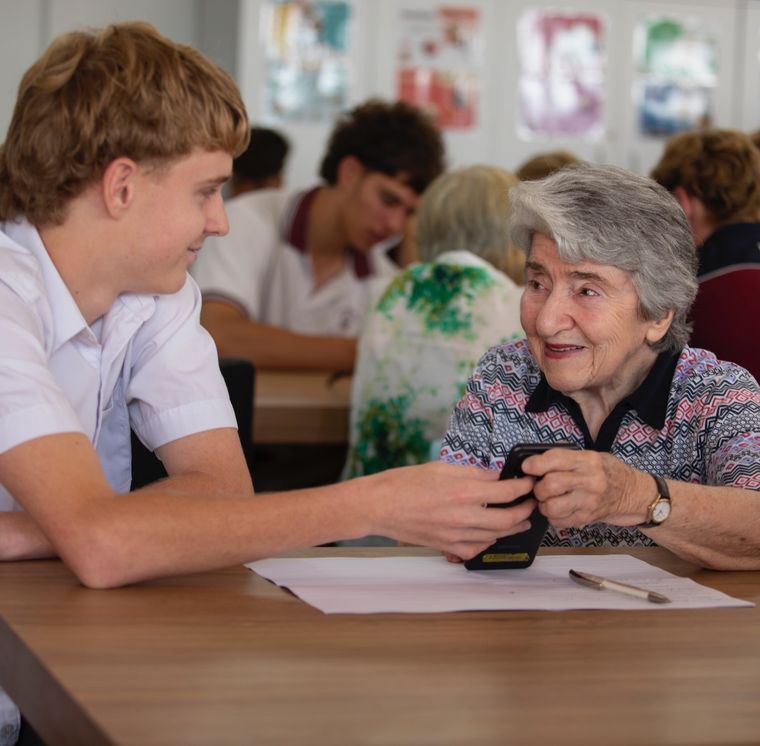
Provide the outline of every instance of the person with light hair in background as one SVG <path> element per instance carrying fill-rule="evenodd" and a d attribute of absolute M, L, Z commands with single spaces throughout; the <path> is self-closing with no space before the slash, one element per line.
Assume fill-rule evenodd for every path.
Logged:
<path fill-rule="evenodd" d="M 740 364 L 749 370 L 756 378 L 760 378 L 760 347 L 754 343 L 756 324 L 760 314 L 760 152 L 747 134 L 738 131 L 718 129 L 680 133 L 667 141 L 663 154 L 651 173 L 651 177 L 671 192 L 686 213 L 698 251 L 699 291 L 691 313 L 693 328 L 690 342 L 692 346 L 711 350 L 719 357 Z"/>
<path fill-rule="evenodd" d="M 712 352 L 688 347 L 688 314 L 697 291 L 695 249 L 686 216 L 674 198 L 655 181 L 612 166 L 579 165 L 567 167 L 542 180 L 522 183 L 510 192 L 512 239 L 527 252 L 526 283 L 521 302 L 521 320 L 527 339 L 492 348 L 478 364 L 456 408 L 441 449 L 441 459 L 449 463 L 474 464 L 498 474 L 514 444 L 572 442 L 582 450 L 553 448 L 523 460 L 522 470 L 535 479 L 533 490 L 539 511 L 550 521 L 544 545 L 580 547 L 659 545 L 703 567 L 730 570 L 760 570 L 760 386 L 744 368 L 717 359 Z"/>
<path fill-rule="evenodd" d="M 522 263 L 513 256 L 522 253 L 508 242 L 508 190 L 518 183 L 514 175 L 500 168 L 478 165 L 440 175 L 422 196 L 417 215 L 416 239 L 420 262 L 409 266 L 389 283 L 369 311 L 359 341 L 358 362 L 353 381 L 348 460 L 343 474 L 348 477 L 374 473 L 391 467 L 419 463 L 435 458 L 453 408 L 477 360 L 492 345 L 522 336 L 519 320 L 520 276 L 510 277 L 507 270 L 516 263 L 522 273 Z"/>

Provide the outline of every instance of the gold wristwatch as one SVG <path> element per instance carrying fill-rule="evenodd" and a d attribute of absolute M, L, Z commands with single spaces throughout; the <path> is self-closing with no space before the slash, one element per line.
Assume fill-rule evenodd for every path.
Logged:
<path fill-rule="evenodd" d="M 657 486 L 657 493 L 655 498 L 652 503 L 648 506 L 647 519 L 644 523 L 639 524 L 639 527 L 646 528 L 657 527 L 666 521 L 670 514 L 671 510 L 671 499 L 668 487 L 665 481 L 661 476 L 652 474 Z"/>

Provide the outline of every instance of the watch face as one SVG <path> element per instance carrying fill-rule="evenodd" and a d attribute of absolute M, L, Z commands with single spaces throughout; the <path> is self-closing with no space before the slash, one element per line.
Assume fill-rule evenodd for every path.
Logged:
<path fill-rule="evenodd" d="M 669 515 L 671 506 L 669 500 L 659 500 L 654 506 L 652 510 L 652 521 L 656 523 L 662 523 Z"/>

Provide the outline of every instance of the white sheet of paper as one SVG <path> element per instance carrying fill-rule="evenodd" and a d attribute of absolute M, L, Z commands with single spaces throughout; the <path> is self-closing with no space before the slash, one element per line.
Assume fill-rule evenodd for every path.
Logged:
<path fill-rule="evenodd" d="M 462 565 L 449 563 L 442 556 L 285 558 L 260 560 L 246 566 L 265 578 L 288 589 L 304 601 L 325 613 L 440 612 L 483 610 L 647 609 L 653 610 L 717 607 L 749 607 L 753 604 L 669 573 L 629 555 L 611 554 L 607 555 L 549 555 L 537 557 L 531 568 L 515 570 L 467 571 Z M 664 594 L 672 600 L 670 604 L 657 604 L 609 590 L 600 591 L 578 585 L 567 576 L 570 568 L 627 583 Z"/>

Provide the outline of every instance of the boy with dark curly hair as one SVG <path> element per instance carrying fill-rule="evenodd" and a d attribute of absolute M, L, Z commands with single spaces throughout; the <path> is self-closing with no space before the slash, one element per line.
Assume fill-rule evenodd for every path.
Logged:
<path fill-rule="evenodd" d="M 398 240 L 424 189 L 444 168 L 444 149 L 440 133 L 427 115 L 407 104 L 370 100 L 347 113 L 334 127 L 320 169 L 323 184 L 297 193 L 266 191 L 241 196 L 228 203 L 230 230 L 226 238 L 212 238 L 192 273 L 203 291 L 203 323 L 210 331 L 222 356 L 249 358 L 258 369 L 305 369 L 339 371 L 353 370 L 357 335 L 367 300 L 368 280 L 373 276 L 392 276 L 399 268 L 388 255 L 389 245 Z"/>

